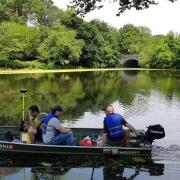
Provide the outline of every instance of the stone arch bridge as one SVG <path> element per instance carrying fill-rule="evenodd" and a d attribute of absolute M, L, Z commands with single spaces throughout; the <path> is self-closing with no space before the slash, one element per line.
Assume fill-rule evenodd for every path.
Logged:
<path fill-rule="evenodd" d="M 120 62 L 120 65 L 123 67 L 128 67 L 135 68 L 139 67 L 139 54 L 129 54 L 127 55 L 122 55 Z"/>

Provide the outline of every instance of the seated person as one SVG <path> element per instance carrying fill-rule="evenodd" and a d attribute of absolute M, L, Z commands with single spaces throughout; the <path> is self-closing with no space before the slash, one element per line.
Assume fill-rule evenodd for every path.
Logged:
<path fill-rule="evenodd" d="M 44 143 L 52 145 L 65 145 L 70 146 L 74 145 L 74 139 L 73 134 L 71 130 L 63 127 L 60 121 L 60 117 L 63 113 L 63 108 L 59 105 L 55 105 L 51 108 L 51 112 L 48 114 L 43 123 L 42 129 L 43 141 Z"/>
<path fill-rule="evenodd" d="M 46 113 L 40 113 L 39 109 L 37 105 L 33 105 L 29 107 L 29 123 L 30 125 L 28 129 L 28 133 L 29 139 L 31 144 L 35 143 L 35 139 L 36 140 L 42 141 L 42 136 L 41 127 L 44 120 L 47 115 Z"/>
<path fill-rule="evenodd" d="M 133 131 L 134 131 L 137 136 L 141 135 L 140 134 L 134 127 L 125 121 L 125 120 L 120 114 L 114 113 L 114 109 L 113 106 L 109 105 L 102 110 L 105 112 L 106 116 L 103 123 L 104 124 L 103 131 L 103 136 L 102 134 L 103 141 L 105 144 L 114 145 L 114 146 L 123 144 L 125 145 L 129 143 L 129 132 L 124 130 L 123 127 L 123 125 Z"/>

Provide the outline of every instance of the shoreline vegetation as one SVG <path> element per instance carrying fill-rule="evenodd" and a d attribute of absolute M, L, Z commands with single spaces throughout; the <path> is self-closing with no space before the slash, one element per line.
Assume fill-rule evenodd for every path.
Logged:
<path fill-rule="evenodd" d="M 130 71 L 144 71 L 142 70 L 147 71 L 145 70 L 152 71 L 164 71 L 162 70 L 171 71 L 180 71 L 179 69 L 156 69 L 140 68 L 95 68 L 97 69 L 93 68 L 78 68 L 76 69 L 54 69 L 50 70 L 44 69 L 45 70 L 41 69 L 23 69 L 19 70 L 11 69 L 5 70 L 7 69 L 0 69 L 0 74 L 27 74 L 34 73 L 32 74 L 41 73 L 62 73 L 75 72 L 79 72 L 102 71 L 117 71 L 121 70 Z"/>
<path fill-rule="evenodd" d="M 23 1 L 18 1 L 18 5 L 12 1 L 5 1 L 1 2 L 0 9 L 0 68 L 11 69 L 66 69 L 82 67 L 85 68 L 120 68 L 123 63 L 122 55 L 139 54 L 139 63 L 135 66 L 138 67 L 152 69 L 180 69 L 180 36 L 178 33 L 170 32 L 166 35 L 152 35 L 151 31 L 148 27 L 140 26 L 135 26 L 132 24 L 127 24 L 122 27 L 123 28 L 117 29 L 100 20 L 93 20 L 87 23 L 84 19 L 77 16 L 74 9 L 71 8 L 65 11 L 62 10 L 55 6 L 52 0 L 48 0 L 44 1 L 40 0 L 27 0 Z M 136 67 L 129 64 L 125 67 Z"/>

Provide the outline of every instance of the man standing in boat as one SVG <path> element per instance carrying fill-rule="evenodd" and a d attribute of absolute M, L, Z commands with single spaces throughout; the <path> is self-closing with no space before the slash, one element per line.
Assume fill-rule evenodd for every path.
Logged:
<path fill-rule="evenodd" d="M 46 113 L 40 113 L 40 111 L 37 105 L 33 105 L 29 107 L 29 119 L 30 127 L 28 129 L 28 133 L 29 139 L 31 144 L 35 143 L 35 139 L 42 140 L 42 136 L 41 127 L 44 120 L 47 115 Z"/>
<path fill-rule="evenodd" d="M 123 128 L 123 126 L 127 127 L 134 132 L 135 132 L 136 136 L 139 136 L 140 134 L 132 125 L 127 122 L 126 121 L 120 114 L 114 113 L 114 109 L 112 105 L 109 105 L 104 108 L 103 109 L 104 113 L 105 111 L 106 116 L 103 123 L 104 124 L 103 131 L 103 141 L 105 144 L 114 145 L 118 145 L 123 144 L 125 145 L 129 143 L 129 131 L 125 131 Z"/>
<path fill-rule="evenodd" d="M 73 134 L 71 130 L 72 129 L 64 128 L 62 125 L 60 121 L 60 117 L 63 113 L 63 108 L 59 105 L 55 105 L 51 108 L 51 112 L 48 114 L 43 123 L 42 130 L 43 138 L 43 142 L 47 144 L 54 145 L 66 145 L 70 146 L 74 145 L 74 139 Z"/>

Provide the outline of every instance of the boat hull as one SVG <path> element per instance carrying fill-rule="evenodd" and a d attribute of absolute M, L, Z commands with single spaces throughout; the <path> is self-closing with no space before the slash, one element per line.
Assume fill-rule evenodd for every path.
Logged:
<path fill-rule="evenodd" d="M 92 146 L 94 147 L 82 146 L 77 145 L 75 146 L 51 145 L 39 144 L 28 144 L 16 142 L 9 142 L 4 140 L 3 138 L 5 134 L 9 131 L 10 132 L 15 136 L 19 136 L 19 131 L 18 127 L 0 127 L 1 132 L 0 135 L 0 154 L 17 155 L 37 155 L 37 156 L 41 155 L 42 156 L 63 155 L 89 155 L 106 156 L 110 155 L 123 156 L 149 156 L 151 153 L 151 145 L 143 144 L 140 139 L 136 139 L 136 137 L 132 135 L 131 136 L 131 141 L 135 141 L 135 145 L 132 147 L 109 146 L 102 147 Z M 79 128 L 73 128 L 72 130 L 77 141 L 82 138 L 88 135 L 92 135 L 92 137 L 97 137 L 98 135 L 101 131 L 101 129 Z M 143 145 L 139 146 L 139 144 L 140 143 Z M 138 146 L 134 146 L 137 144 L 138 144 Z"/>
<path fill-rule="evenodd" d="M 116 155 L 125 156 L 130 155 L 128 156 L 134 155 L 139 156 L 143 156 L 147 155 L 151 153 L 151 147 L 143 148 L 137 147 L 139 148 L 131 147 L 91 147 L 77 146 L 73 146 L 53 145 L 48 145 L 32 144 L 14 143 L 10 142 L 0 141 L 0 153 L 7 154 L 25 154 L 44 155 L 63 155 L 68 154 L 73 155 L 71 154 L 81 155 L 79 154 L 88 155 Z"/>

